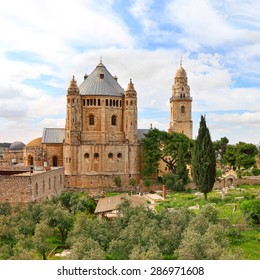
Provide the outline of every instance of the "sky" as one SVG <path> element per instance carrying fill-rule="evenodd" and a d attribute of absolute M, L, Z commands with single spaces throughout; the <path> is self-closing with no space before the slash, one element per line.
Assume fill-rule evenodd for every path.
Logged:
<path fill-rule="evenodd" d="M 149 128 L 151 124 L 158 129 L 168 130 L 170 115 L 170 100 L 174 76 L 182 57 L 182 64 L 187 73 L 192 98 L 193 138 L 197 135 L 201 115 L 205 115 L 213 141 L 226 136 L 232 145 L 240 141 L 259 144 L 260 140 L 260 1 L 238 0 L 104 0 L 100 1 L 92 0 L 7 0 L 0 3 L 0 142 L 8 142 L 21 141 L 26 143 L 42 135 L 43 127 L 65 127 L 66 93 L 73 74 L 79 86 L 83 81 L 83 75 L 92 73 L 102 57 L 103 63 L 112 75 L 116 75 L 121 86 L 126 89 L 128 82 L 132 78 L 138 97 L 138 128 Z"/>

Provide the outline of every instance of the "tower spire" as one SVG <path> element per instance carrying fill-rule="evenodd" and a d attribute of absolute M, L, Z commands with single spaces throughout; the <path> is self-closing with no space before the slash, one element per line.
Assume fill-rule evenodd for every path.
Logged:
<path fill-rule="evenodd" d="M 180 66 L 182 69 L 182 55 L 180 58 Z"/>

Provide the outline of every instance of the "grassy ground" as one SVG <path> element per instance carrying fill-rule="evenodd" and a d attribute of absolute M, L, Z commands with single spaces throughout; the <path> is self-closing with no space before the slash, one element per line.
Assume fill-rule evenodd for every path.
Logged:
<path fill-rule="evenodd" d="M 230 189 L 223 198 L 220 191 L 213 191 L 208 194 L 208 201 L 206 202 L 203 196 L 197 195 L 195 191 L 189 193 L 185 192 L 177 192 L 169 193 L 166 201 L 161 202 L 157 207 L 157 211 L 159 211 L 166 207 L 171 208 L 188 207 L 197 205 L 201 208 L 208 203 L 214 204 L 219 211 L 219 219 L 228 220 L 234 227 L 234 231 L 230 233 L 229 237 L 231 245 L 234 248 L 243 250 L 243 259 L 250 260 L 260 260 L 260 243 L 257 239 L 257 237 L 260 233 L 260 227 L 253 227 L 248 224 L 240 208 L 240 206 L 243 201 L 252 199 L 258 197 L 260 194 L 260 186 L 258 185 L 251 186 L 247 185 L 237 187 L 236 189 Z M 234 211 L 234 204 L 236 204 L 236 211 Z M 200 210 L 194 210 L 197 212 Z"/>
<path fill-rule="evenodd" d="M 232 247 L 236 248 L 240 248 L 243 250 L 244 254 L 244 259 L 247 260 L 260 260 L 260 243 L 257 239 L 257 235 L 260 233 L 260 229 L 254 228 L 256 229 L 252 228 L 251 229 L 247 229 L 242 231 L 240 235 L 240 236 L 230 238 L 231 244 Z"/>

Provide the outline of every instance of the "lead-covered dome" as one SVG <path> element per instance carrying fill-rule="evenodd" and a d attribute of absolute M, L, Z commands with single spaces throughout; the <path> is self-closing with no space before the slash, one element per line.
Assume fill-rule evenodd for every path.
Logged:
<path fill-rule="evenodd" d="M 24 150 L 22 149 L 26 146 L 25 145 L 24 143 L 19 141 L 16 141 L 14 142 L 10 145 L 9 150 Z"/>

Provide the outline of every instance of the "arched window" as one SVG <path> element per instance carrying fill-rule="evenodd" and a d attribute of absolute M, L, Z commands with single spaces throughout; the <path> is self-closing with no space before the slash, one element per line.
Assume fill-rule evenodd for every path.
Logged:
<path fill-rule="evenodd" d="M 185 113 L 185 106 L 181 106 L 181 113 Z"/>
<path fill-rule="evenodd" d="M 52 161 L 53 159 L 53 166 L 56 167 L 58 166 L 58 157 L 57 156 L 53 156 Z"/>
<path fill-rule="evenodd" d="M 85 153 L 84 156 L 85 159 L 89 159 L 90 156 L 89 153 Z"/>
<path fill-rule="evenodd" d="M 109 159 L 113 159 L 113 154 L 111 153 L 109 153 L 108 156 Z"/>
<path fill-rule="evenodd" d="M 29 155 L 28 158 L 28 165 L 34 165 L 34 163 L 33 156 Z"/>
<path fill-rule="evenodd" d="M 94 154 L 94 159 L 98 160 L 99 156 L 99 154 L 97 153 Z"/>
<path fill-rule="evenodd" d="M 115 126 L 116 124 L 116 115 L 113 115 L 111 118 L 111 125 Z"/>
<path fill-rule="evenodd" d="M 95 121 L 94 119 L 94 115 L 90 115 L 89 118 L 89 125 L 94 125 Z"/>

